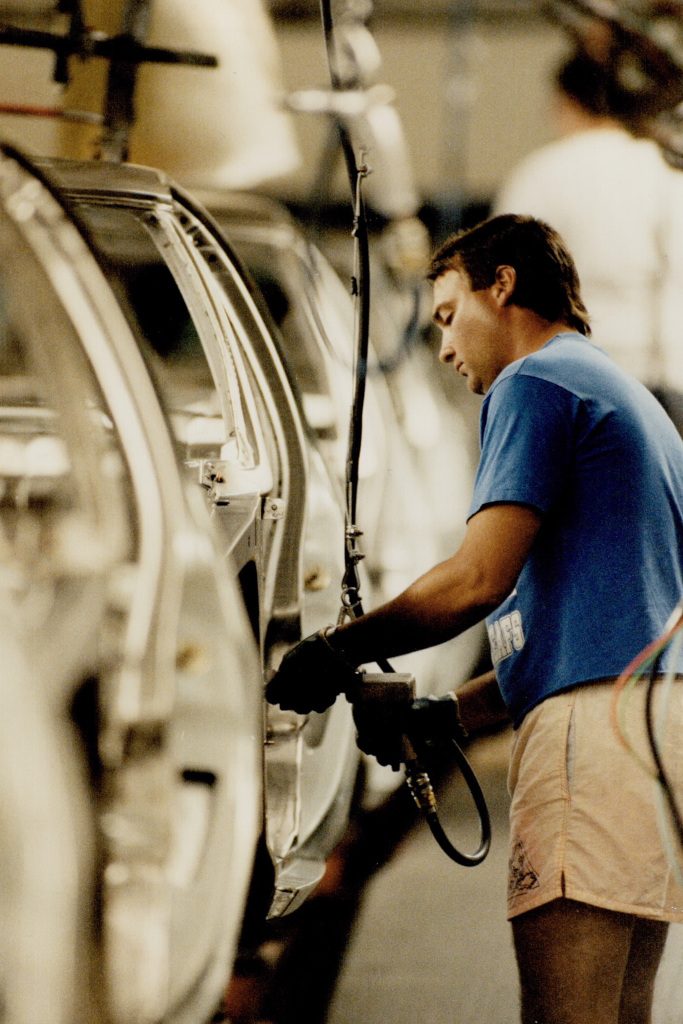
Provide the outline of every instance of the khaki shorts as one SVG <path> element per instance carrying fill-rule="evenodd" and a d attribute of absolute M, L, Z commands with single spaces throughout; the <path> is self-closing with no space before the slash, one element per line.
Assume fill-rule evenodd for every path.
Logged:
<path fill-rule="evenodd" d="M 562 896 L 607 909 L 670 922 L 683 922 L 683 858 L 667 813 L 668 847 L 678 853 L 678 866 L 672 865 L 660 827 L 661 812 L 660 787 L 621 745 L 609 719 L 614 684 L 599 681 L 550 698 L 528 713 L 514 736 L 508 781 L 511 796 L 508 919 Z M 683 678 L 677 678 L 666 695 L 662 682 L 656 683 L 655 713 L 666 711 L 666 726 L 660 745 L 663 763 L 680 805 L 683 809 Z M 640 681 L 627 695 L 626 731 L 640 755 L 651 766 L 644 721 L 646 683 Z"/>

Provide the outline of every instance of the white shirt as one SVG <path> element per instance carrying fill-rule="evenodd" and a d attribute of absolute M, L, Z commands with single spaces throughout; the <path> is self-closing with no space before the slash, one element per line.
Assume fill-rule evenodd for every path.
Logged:
<path fill-rule="evenodd" d="M 590 316 L 594 341 L 623 367 L 650 386 L 658 384 L 683 390 L 683 175 L 668 166 L 654 142 L 635 138 L 617 125 L 580 130 L 543 147 L 526 157 L 514 170 L 497 197 L 494 211 L 529 214 L 548 222 L 561 234 L 578 267 L 582 295 Z"/>

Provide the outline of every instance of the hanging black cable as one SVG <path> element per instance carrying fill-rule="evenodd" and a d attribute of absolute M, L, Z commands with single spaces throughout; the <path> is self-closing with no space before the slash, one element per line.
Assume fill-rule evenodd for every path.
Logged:
<path fill-rule="evenodd" d="M 337 126 L 353 200 L 354 271 L 352 289 L 355 298 L 354 381 L 347 450 L 346 478 L 345 570 L 342 585 L 342 617 L 346 615 L 355 618 L 363 613 L 358 565 L 363 556 L 358 546 L 358 540 L 362 533 L 356 522 L 359 461 L 362 441 L 362 421 L 367 374 L 370 322 L 370 267 L 369 236 L 362 184 L 368 168 L 358 165 L 348 129 L 338 120 Z M 334 91 L 344 87 L 339 72 L 338 56 L 335 49 L 335 32 L 330 0 L 321 0 L 320 7 L 330 78 Z"/>
<path fill-rule="evenodd" d="M 369 233 L 362 186 L 369 169 L 358 164 L 350 135 L 345 125 L 339 120 L 338 130 L 346 164 L 353 204 L 354 272 L 352 287 L 355 299 L 354 382 L 347 451 L 346 477 L 345 568 L 342 584 L 342 604 L 340 622 L 347 617 L 355 618 L 363 614 L 358 565 L 363 556 L 358 547 L 358 538 L 363 535 L 356 522 L 359 462 L 362 442 L 362 424 L 368 364 L 370 321 L 370 266 Z M 424 814 L 434 837 L 441 848 L 452 860 L 464 866 L 476 866 L 486 857 L 490 846 L 490 820 L 486 802 L 475 774 L 460 747 L 453 740 L 455 755 L 478 811 L 481 824 L 481 841 L 478 850 L 472 855 L 464 854 L 450 842 L 439 821 L 436 799 L 430 779 L 415 756 L 406 757 L 406 781 L 417 805 Z M 338 90 L 346 87 L 339 72 L 339 62 L 335 47 L 335 32 L 330 0 L 319 0 L 330 77 L 333 89 Z M 381 659 L 376 662 L 383 672 L 393 674 L 394 670 L 388 661 Z"/>

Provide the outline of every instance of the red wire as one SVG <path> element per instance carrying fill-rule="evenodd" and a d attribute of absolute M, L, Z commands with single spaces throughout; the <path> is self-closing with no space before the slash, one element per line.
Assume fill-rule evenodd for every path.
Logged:
<path fill-rule="evenodd" d="M 71 111 L 56 107 L 49 107 L 15 104 L 0 104 L 0 115 L 9 115 L 32 116 L 47 118 L 62 118 L 79 121 L 86 123 L 101 123 L 101 116 L 94 113 Z"/>

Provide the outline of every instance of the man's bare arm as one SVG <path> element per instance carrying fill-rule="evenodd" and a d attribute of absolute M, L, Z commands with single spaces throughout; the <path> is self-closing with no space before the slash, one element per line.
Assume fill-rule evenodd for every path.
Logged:
<path fill-rule="evenodd" d="M 394 599 L 339 629 L 332 639 L 335 646 L 357 664 L 400 655 L 437 644 L 452 638 L 482 619 L 502 602 L 513 589 L 540 527 L 541 517 L 538 511 L 528 506 L 501 504 L 485 508 L 470 520 L 463 543 L 453 556 L 432 568 Z"/>
<path fill-rule="evenodd" d="M 468 734 L 473 735 L 483 731 L 491 730 L 511 720 L 499 690 L 494 670 L 491 670 L 464 683 L 456 690 L 460 720 Z"/>

